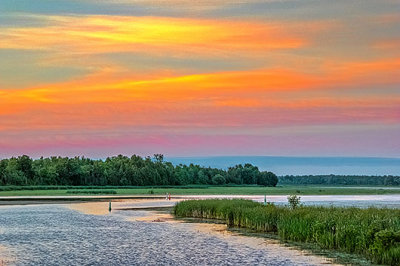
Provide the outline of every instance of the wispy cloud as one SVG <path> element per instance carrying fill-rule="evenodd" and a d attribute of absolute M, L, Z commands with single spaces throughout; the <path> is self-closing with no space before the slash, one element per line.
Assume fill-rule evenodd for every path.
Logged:
<path fill-rule="evenodd" d="M 131 79 L 127 77 L 120 79 L 111 78 L 105 73 L 96 75 L 80 80 L 21 90 L 0 90 L 0 130 L 16 130 L 20 127 L 64 130 L 73 128 L 77 130 L 89 127 L 95 129 L 134 127 L 145 129 L 154 125 L 183 128 L 190 131 L 198 127 L 226 127 L 227 131 L 232 126 L 257 127 L 263 125 L 271 128 L 284 125 L 297 125 L 373 123 L 395 123 L 400 119 L 399 114 L 400 99 L 398 94 L 381 94 L 363 92 L 366 87 L 397 85 L 400 81 L 400 59 L 352 63 L 333 67 L 328 65 L 322 74 L 308 74 L 280 69 L 265 69 L 178 76 L 165 76 L 161 73 L 147 79 Z M 363 94 L 350 95 L 349 90 L 359 91 Z M 337 94 L 339 90 L 343 90 L 345 94 Z"/>
<path fill-rule="evenodd" d="M 244 51 L 250 53 L 280 49 L 292 49 L 300 47 L 306 44 L 307 40 L 285 29 L 290 27 L 276 23 L 228 21 L 205 19 L 198 19 L 150 17 L 87 16 L 53 16 L 44 18 L 51 21 L 51 25 L 43 27 L 15 28 L 7 28 L 2 30 L 0 34 L 0 48 L 25 49 L 39 49 L 75 53 L 103 53 L 137 51 L 153 54 L 162 54 L 168 52 L 187 55 L 194 54 L 212 54 L 217 57 Z"/>

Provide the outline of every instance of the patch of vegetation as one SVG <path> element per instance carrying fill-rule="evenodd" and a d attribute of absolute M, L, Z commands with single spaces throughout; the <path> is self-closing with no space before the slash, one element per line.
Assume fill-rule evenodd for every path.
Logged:
<path fill-rule="evenodd" d="M 292 209 L 294 209 L 300 206 L 301 206 L 300 203 L 301 197 L 300 197 L 296 195 L 291 195 L 287 197 L 289 205 Z"/>
<path fill-rule="evenodd" d="M 374 263 L 396 265 L 400 265 L 400 210 L 371 208 L 367 209 L 330 207 L 306 207 L 302 206 L 295 208 L 282 206 L 278 207 L 272 204 L 265 205 L 248 200 L 236 200 L 194 200 L 179 202 L 174 209 L 174 214 L 179 217 L 191 217 L 224 220 L 228 226 L 248 228 L 252 230 L 277 234 L 283 240 L 317 244 L 320 248 L 336 250 L 352 254 L 360 254 Z"/>
<path fill-rule="evenodd" d="M 288 186 L 267 187 L 252 185 L 244 185 L 240 186 L 234 185 L 215 186 L 207 185 L 189 185 L 187 186 L 145 186 L 141 187 L 137 186 L 16 186 L 10 187 L 8 186 L 0 187 L 0 196 L 37 196 L 66 195 L 67 190 L 109 190 L 107 189 L 116 190 L 118 195 L 143 195 L 148 194 L 149 190 L 153 190 L 154 195 L 164 195 L 170 192 L 173 196 L 180 195 L 266 195 L 329 195 L 370 195 L 393 194 L 400 194 L 400 189 L 381 189 L 378 187 L 365 188 L 343 187 L 325 187 L 321 191 L 321 187 L 307 186 Z M 297 193 L 298 189 L 302 193 Z"/>
<path fill-rule="evenodd" d="M 65 193 L 69 194 L 117 194 L 117 191 L 113 190 L 70 190 Z"/>

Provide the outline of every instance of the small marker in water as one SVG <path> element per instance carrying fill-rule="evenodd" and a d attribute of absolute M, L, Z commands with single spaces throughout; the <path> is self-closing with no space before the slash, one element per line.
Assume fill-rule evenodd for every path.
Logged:
<path fill-rule="evenodd" d="M 111 204 L 111 199 L 109 202 L 109 211 L 110 213 L 112 209 Z"/>

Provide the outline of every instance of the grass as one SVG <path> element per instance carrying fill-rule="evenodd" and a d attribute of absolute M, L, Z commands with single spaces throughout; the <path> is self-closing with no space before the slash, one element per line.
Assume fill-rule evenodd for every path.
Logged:
<path fill-rule="evenodd" d="M 118 193 L 114 190 L 69 190 L 65 193 L 70 194 L 98 194 L 102 195 L 109 194 L 116 194 Z"/>
<path fill-rule="evenodd" d="M 194 200 L 179 202 L 174 209 L 174 214 L 179 217 L 191 217 L 223 220 L 231 227 L 242 227 L 257 231 L 277 234 L 280 239 L 305 243 L 313 243 L 324 249 L 329 249 L 363 256 L 377 264 L 400 265 L 400 210 L 371 208 L 367 209 L 330 207 L 300 207 L 293 209 L 286 207 L 279 207 L 271 204 L 266 206 L 249 200 L 237 200 Z"/>
<path fill-rule="evenodd" d="M 87 189 L 93 190 L 97 189 L 101 190 L 110 189 L 115 191 L 119 195 L 149 195 L 151 190 L 153 195 L 164 195 L 167 193 L 174 195 L 265 195 L 289 195 L 293 194 L 302 195 L 367 195 L 396 194 L 400 194 L 400 188 L 388 189 L 384 187 L 365 187 L 361 188 L 349 187 L 341 187 L 301 186 L 286 185 L 282 186 L 272 187 L 248 186 L 236 186 L 230 187 L 226 186 L 220 187 L 212 186 L 164 187 L 127 187 L 129 188 L 107 186 L 101 187 L 50 187 L 0 187 L 0 196 L 49 196 L 56 195 L 58 196 L 67 195 L 75 190 L 74 194 L 88 194 L 84 191 Z"/>

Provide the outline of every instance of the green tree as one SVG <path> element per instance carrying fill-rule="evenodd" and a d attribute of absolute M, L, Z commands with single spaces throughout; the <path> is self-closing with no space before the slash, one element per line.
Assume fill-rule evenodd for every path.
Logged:
<path fill-rule="evenodd" d="M 42 158 L 35 160 L 26 155 L 20 157 L 0 160 L 0 185 L 105 185 L 119 186 L 134 185 L 140 186 L 145 185 L 151 186 L 156 185 L 222 184 L 228 183 L 247 184 L 277 185 L 275 181 L 276 177 L 273 173 L 260 173 L 257 167 L 250 164 L 232 166 L 227 171 L 220 169 L 191 164 L 174 166 L 172 163 L 164 161 L 164 156 L 160 154 L 155 154 L 153 159 L 149 157 L 142 158 L 136 155 L 129 157 L 121 155 L 106 158 L 106 160 L 94 160 L 82 157 L 58 157 Z M 393 183 L 400 183 L 400 178 L 394 178 L 392 177 L 387 179 Z"/>
<path fill-rule="evenodd" d="M 262 171 L 264 172 L 260 172 L 258 176 L 257 183 L 258 185 L 267 186 L 276 186 L 278 182 L 278 178 L 277 177 L 274 173 L 266 171 Z"/>
<path fill-rule="evenodd" d="M 9 185 L 26 185 L 27 183 L 27 178 L 24 172 L 20 170 L 20 166 L 17 158 L 11 158 L 8 162 L 8 163 L 4 171 L 4 179 L 6 184 Z"/>
<path fill-rule="evenodd" d="M 212 179 L 213 184 L 216 185 L 220 185 L 225 184 L 226 180 L 221 174 L 216 174 Z"/>

